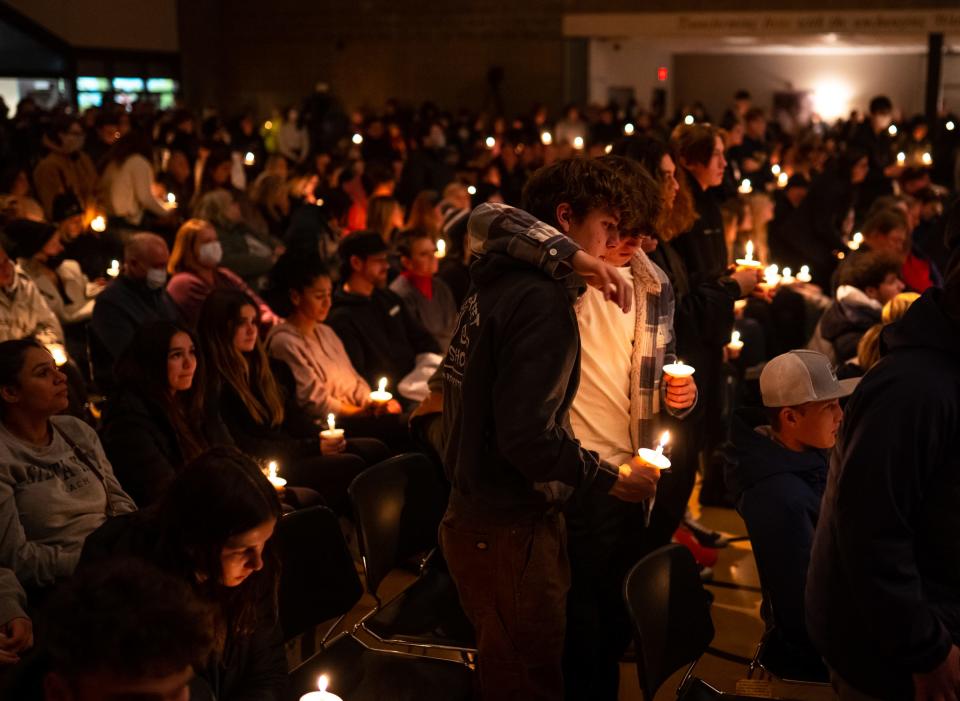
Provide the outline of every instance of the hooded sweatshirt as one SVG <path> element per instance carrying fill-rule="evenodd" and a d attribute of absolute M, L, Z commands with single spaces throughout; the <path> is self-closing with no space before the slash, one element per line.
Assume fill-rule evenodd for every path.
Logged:
<path fill-rule="evenodd" d="M 747 527 L 765 597 L 772 609 L 778 642 L 790 650 L 794 663 L 802 656 L 819 668 L 819 658 L 808 639 L 804 621 L 804 590 L 811 549 L 828 471 L 828 452 L 823 450 L 809 449 L 800 452 L 791 450 L 776 441 L 770 425 L 758 425 L 748 410 L 735 414 L 733 431 L 736 459 L 727 467 L 726 484 L 734 497 L 736 506 Z"/>
<path fill-rule="evenodd" d="M 42 343 L 63 343 L 63 332 L 60 323 L 49 307 L 36 285 L 21 268 L 16 267 L 14 280 L 10 289 L 0 289 L 0 341 L 11 340 L 34 336 Z"/>
<path fill-rule="evenodd" d="M 856 357 L 859 341 L 868 329 L 881 321 L 882 305 L 854 286 L 842 285 L 837 290 L 835 301 L 824 312 L 807 347 L 825 354 L 834 365 L 841 364 Z"/>
<path fill-rule="evenodd" d="M 931 289 L 915 302 L 901 320 L 885 329 L 880 340 L 885 356 L 864 378 L 846 406 L 844 428 L 834 453 L 813 548 L 806 592 L 806 616 L 809 635 L 832 669 L 857 690 L 884 699 L 913 698 L 911 673 L 928 673 L 945 660 L 951 645 L 960 641 L 960 465 L 960 322 L 947 316 L 942 291 Z"/>

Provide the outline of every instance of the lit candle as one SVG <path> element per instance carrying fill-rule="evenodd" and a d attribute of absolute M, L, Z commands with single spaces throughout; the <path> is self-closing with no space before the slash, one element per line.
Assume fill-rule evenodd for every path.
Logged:
<path fill-rule="evenodd" d="M 496 144 L 496 139 L 492 136 L 488 136 L 485 140 L 485 144 L 488 149 L 493 149 Z"/>
<path fill-rule="evenodd" d="M 584 139 L 580 136 L 576 136 L 573 141 L 573 145 L 574 149 L 581 150 L 584 148 Z"/>
<path fill-rule="evenodd" d="M 266 475 L 271 484 L 274 486 L 277 491 L 282 490 L 285 486 L 287 482 L 284 478 L 278 476 L 278 462 L 272 459 L 268 464 Z"/>
<path fill-rule="evenodd" d="M 552 144 L 553 140 L 552 134 L 548 130 L 541 133 L 540 139 L 543 145 L 548 146 Z"/>
<path fill-rule="evenodd" d="M 924 166 L 928 166 L 932 165 L 932 155 L 928 152 L 924 152 L 921 159 Z"/>
<path fill-rule="evenodd" d="M 747 305 L 747 300 L 740 299 L 735 300 L 734 307 L 736 313 L 742 313 L 745 309 Z"/>
<path fill-rule="evenodd" d="M 473 196 L 477 194 L 477 189 L 474 185 L 470 185 L 467 187 L 467 191 L 469 195 Z"/>
<path fill-rule="evenodd" d="M 120 264 L 118 260 L 114 259 L 109 267 L 106 272 L 108 276 L 115 278 L 120 274 Z"/>
<path fill-rule="evenodd" d="M 781 278 L 781 284 L 787 285 L 791 284 L 795 282 L 795 278 L 793 277 L 791 268 L 785 267 L 783 270 Z"/>
<path fill-rule="evenodd" d="M 268 131 L 269 131 L 273 129 L 273 125 L 272 121 L 268 120 L 264 122 L 263 128 Z"/>
<path fill-rule="evenodd" d="M 778 266 L 776 264 L 772 264 L 765 269 L 764 276 L 764 281 L 767 286 L 771 287 L 775 287 L 780 283 L 781 279 Z"/>
<path fill-rule="evenodd" d="M 798 282 L 805 283 L 810 283 L 812 279 L 809 266 L 803 265 L 798 273 L 796 278 Z"/>
<path fill-rule="evenodd" d="M 694 116 L 690 114 L 689 114 L 684 117 L 684 124 L 689 125 L 690 125 L 694 124 L 695 120 Z"/>
<path fill-rule="evenodd" d="M 634 134 L 635 130 L 634 124 L 629 122 L 624 125 L 623 131 L 625 135 L 629 136 Z"/>
<path fill-rule="evenodd" d="M 610 154 L 612 152 L 613 146 L 612 144 L 607 144 L 604 149 L 604 153 L 606 154 Z"/>
<path fill-rule="evenodd" d="M 946 122 L 945 126 L 947 131 L 953 131 L 956 127 L 955 122 L 951 120 L 950 120 Z"/>
<path fill-rule="evenodd" d="M 356 145 L 361 145 L 363 142 L 363 137 L 360 133 L 355 133 L 352 137 L 352 143 Z"/>
<path fill-rule="evenodd" d="M 744 346 L 744 343 L 741 339 L 741 333 L 737 330 L 732 331 L 730 342 L 726 345 L 729 350 L 738 352 L 742 350 Z"/>
<path fill-rule="evenodd" d="M 251 166 L 255 165 L 256 161 L 255 154 L 249 151 L 245 154 L 244 161 L 244 166 Z"/>
<path fill-rule="evenodd" d="M 905 153 L 901 151 L 902 152 L 898 152 L 896 157 L 898 165 L 904 165 L 906 160 L 906 155 Z"/>
<path fill-rule="evenodd" d="M 106 222 L 105 218 L 101 215 L 96 215 L 92 220 L 90 224 L 90 228 L 94 231 L 100 233 L 104 232 L 106 228 Z"/>
<path fill-rule="evenodd" d="M 752 185 L 750 179 L 744 179 L 738 188 L 738 192 L 741 194 L 751 194 L 753 190 Z"/>
<path fill-rule="evenodd" d="M 741 259 L 736 259 L 736 263 L 740 268 L 759 269 L 763 269 L 763 264 L 753 258 L 754 249 L 754 245 L 752 241 L 747 241 L 745 248 L 745 257 Z"/>
<path fill-rule="evenodd" d="M 671 435 L 666 431 L 661 435 L 659 443 L 656 449 L 642 448 L 638 450 L 638 455 L 643 462 L 652 467 L 662 470 L 671 468 L 671 461 L 663 453 L 665 447 L 669 441 Z"/>
<path fill-rule="evenodd" d="M 894 136 L 898 133 L 898 129 L 896 125 L 895 124 L 891 124 L 888 128 L 888 133 L 890 136 Z"/>
<path fill-rule="evenodd" d="M 669 377 L 677 379 L 681 379 L 688 378 L 695 373 L 695 368 L 692 366 L 684 364 L 682 360 L 677 360 L 673 363 L 669 364 L 663 366 L 663 372 Z"/>
<path fill-rule="evenodd" d="M 847 245 L 849 249 L 854 251 L 858 250 L 862 243 L 864 238 L 861 232 L 855 232 L 851 241 Z"/>
<path fill-rule="evenodd" d="M 342 701 L 341 697 L 337 695 L 327 691 L 329 680 L 328 676 L 324 674 L 319 677 L 318 682 L 318 691 L 310 692 L 301 696 L 300 701 Z"/>
<path fill-rule="evenodd" d="M 436 245 L 435 258 L 444 258 L 446 254 L 446 241 L 442 238 L 437 240 Z"/>
<path fill-rule="evenodd" d="M 68 359 L 65 348 L 62 344 L 56 343 L 48 343 L 45 347 L 54 359 L 56 366 L 60 367 L 66 363 Z"/>
<path fill-rule="evenodd" d="M 327 417 L 327 424 L 328 428 L 320 433 L 321 438 L 332 440 L 338 440 L 344 437 L 344 430 L 336 428 L 335 414 L 331 413 Z"/>
<path fill-rule="evenodd" d="M 387 378 L 381 377 L 378 383 L 378 389 L 370 393 L 370 400 L 379 404 L 384 404 L 390 401 L 394 397 L 391 393 L 386 391 Z"/>
<path fill-rule="evenodd" d="M 777 177 L 777 184 L 780 189 L 786 188 L 789 182 L 789 177 L 787 173 L 781 172 Z"/>
<path fill-rule="evenodd" d="M 778 164 L 773 164 L 771 167 L 771 172 L 773 176 L 778 177 L 781 173 L 781 166 Z"/>

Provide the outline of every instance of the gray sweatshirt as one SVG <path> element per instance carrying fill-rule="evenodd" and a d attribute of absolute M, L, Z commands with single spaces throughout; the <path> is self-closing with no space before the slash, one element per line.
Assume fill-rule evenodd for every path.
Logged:
<path fill-rule="evenodd" d="M 63 334 L 61 326 L 57 318 L 51 310 L 36 285 L 24 271 L 18 266 L 15 271 L 15 279 L 10 289 L 0 289 L 0 341 L 19 339 L 34 335 L 42 343 L 63 343 Z"/>
<path fill-rule="evenodd" d="M 71 575 L 77 564 L 85 538 L 107 519 L 108 505 L 114 515 L 136 510 L 133 500 L 121 488 L 105 455 L 98 436 L 88 425 L 73 417 L 56 416 L 51 418 L 52 438 L 47 446 L 39 447 L 18 439 L 0 423 L 0 566 L 10 568 L 25 585 L 50 585 L 58 578 Z M 103 481 L 89 468 L 88 461 L 97 467 Z M 60 432 L 69 437 L 77 446 L 76 452 Z"/>

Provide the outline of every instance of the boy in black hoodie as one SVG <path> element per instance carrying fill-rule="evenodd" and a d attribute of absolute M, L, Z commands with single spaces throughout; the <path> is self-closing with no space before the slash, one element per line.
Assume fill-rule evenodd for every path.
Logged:
<path fill-rule="evenodd" d="M 726 481 L 748 530 L 764 594 L 765 617 L 770 628 L 762 661 L 773 673 L 785 678 L 827 681 L 827 672 L 807 636 L 804 620 L 804 588 L 814 533 L 827 478 L 829 450 L 834 446 L 843 415 L 838 400 L 852 393 L 857 380 L 837 380 L 827 356 L 812 350 L 795 350 L 773 359 L 766 365 L 759 380 L 769 423 L 752 421 L 746 411 L 737 413 L 733 433 L 737 459 L 727 470 Z"/>

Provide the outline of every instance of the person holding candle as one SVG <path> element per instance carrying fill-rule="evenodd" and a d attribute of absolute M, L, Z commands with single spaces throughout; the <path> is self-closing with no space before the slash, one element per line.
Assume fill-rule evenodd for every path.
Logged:
<path fill-rule="evenodd" d="M 765 366 L 759 381 L 766 417 L 748 409 L 738 411 L 734 420 L 735 461 L 727 468 L 726 479 L 749 534 L 764 593 L 764 614 L 770 629 L 763 663 L 780 677 L 827 681 L 827 675 L 819 656 L 808 639 L 804 619 L 803 595 L 809 558 L 828 472 L 829 450 L 833 448 L 843 415 L 838 401 L 852 393 L 858 380 L 837 380 L 828 357 L 814 351 L 798 350 L 776 357 Z"/>
<path fill-rule="evenodd" d="M 149 130 L 139 127 L 129 131 L 116 141 L 104 157 L 99 185 L 112 225 L 127 229 L 151 228 L 155 225 L 171 226 L 176 220 L 177 214 L 168 210 L 164 202 L 154 193 L 155 177 L 153 165 L 153 143 Z"/>
<path fill-rule="evenodd" d="M 432 335 L 443 353 L 449 345 L 457 317 L 457 310 L 452 293 L 443 281 L 436 277 L 439 266 L 437 255 L 439 241 L 435 243 L 434 239 L 426 230 L 413 229 L 402 233 L 396 244 L 403 270 L 388 288 L 400 297 L 411 317 Z"/>
<path fill-rule="evenodd" d="M 214 608 L 218 650 L 196 673 L 218 701 L 280 701 L 286 690 L 287 665 L 277 607 L 277 593 L 280 573 L 273 535 L 282 510 L 276 491 L 255 461 L 234 448 L 218 447 L 202 454 L 177 476 L 157 508 L 108 522 L 87 540 L 81 563 L 81 572 L 96 569 L 122 558 L 142 558 L 187 584 L 197 598 Z"/>
<path fill-rule="evenodd" d="M 215 230 L 207 221 L 199 219 L 190 219 L 179 228 L 171 255 L 168 262 L 168 270 L 172 276 L 166 290 L 177 306 L 184 320 L 191 326 L 195 326 L 203 301 L 215 289 L 239 289 L 252 297 L 256 302 L 261 314 L 261 321 L 267 329 L 279 321 L 267 304 L 256 295 L 242 279 L 230 270 L 220 265 L 224 253 Z"/>
<path fill-rule="evenodd" d="M 101 434 L 106 453 L 114 464 L 121 483 L 139 506 L 144 507 L 157 502 L 186 463 L 212 445 L 232 443 L 231 438 L 219 416 L 207 409 L 202 378 L 202 359 L 192 333 L 176 322 L 158 321 L 141 326 L 118 360 L 116 368 L 117 391 L 110 397 L 104 410 Z"/>
<path fill-rule="evenodd" d="M 324 423 L 328 414 L 334 414 L 338 425 L 353 438 L 375 438 L 384 442 L 394 451 L 401 451 L 410 447 L 409 435 L 399 402 L 392 400 L 380 407 L 370 401 L 371 386 L 356 370 L 336 333 L 325 323 L 331 307 L 333 285 L 329 271 L 319 256 L 296 253 L 281 257 L 271 276 L 271 303 L 286 316 L 285 322 L 272 329 L 265 344 L 270 357 L 287 369 L 291 377 L 290 389 L 300 413 L 314 423 Z"/>
<path fill-rule="evenodd" d="M 64 249 L 63 256 L 64 260 L 76 260 L 83 274 L 92 279 L 102 278 L 112 259 L 119 257 L 121 249 L 117 244 L 86 226 L 86 214 L 77 197 L 70 191 L 56 197 L 54 201 L 52 223 L 56 225 L 61 245 Z"/>
<path fill-rule="evenodd" d="M 282 463 L 284 476 L 291 486 L 308 488 L 318 491 L 330 507 L 342 515 L 350 512 L 347 488 L 354 477 L 369 466 L 389 456 L 386 446 L 374 439 L 351 438 L 349 444 L 343 435 L 323 434 L 312 421 L 300 422 L 295 396 L 286 392 L 276 378 L 258 333 L 257 306 L 247 295 L 235 290 L 217 290 L 208 297 L 201 311 L 198 331 L 205 360 L 205 385 L 208 411 L 222 419 L 234 442 L 241 450 L 259 460 L 276 460 Z"/>
<path fill-rule="evenodd" d="M 862 380 L 845 408 L 844 427 L 833 454 L 814 539 L 805 593 L 805 615 L 808 634 L 829 667 L 840 698 L 913 699 L 924 701 L 955 697 L 960 689 L 960 605 L 960 561 L 955 557 L 958 514 L 955 496 L 960 485 L 960 440 L 956 420 L 960 406 L 960 266 L 948 272 L 943 290 L 931 289 L 912 304 L 900 321 L 883 330 L 884 357 Z"/>
<path fill-rule="evenodd" d="M 465 611 L 477 630 L 481 698 L 557 699 L 563 696 L 562 658 L 570 571 L 564 522 L 559 510 L 570 500 L 598 490 L 627 501 L 641 501 L 653 495 L 660 472 L 635 459 L 618 468 L 585 449 L 568 433 L 568 413 L 579 379 L 578 331 L 573 306 L 583 281 L 576 274 L 559 280 L 498 252 L 490 252 L 471 268 L 474 289 L 463 305 L 454 340 L 442 366 L 443 428 L 448 438 L 444 464 L 452 483 L 449 505 L 440 528 L 440 543 Z M 526 212 L 479 208 L 474 213 L 479 228 L 496 228 L 516 218 L 542 222 L 565 234 L 588 255 L 602 256 L 619 242 L 619 219 L 630 207 L 629 189 L 611 168 L 596 161 L 571 158 L 540 170 L 530 178 L 524 192 Z"/>
<path fill-rule="evenodd" d="M 25 587 L 43 588 L 71 575 L 76 567 L 85 538 L 111 516 L 134 511 L 137 507 L 120 486 L 94 430 L 77 418 L 60 415 L 68 406 L 67 378 L 57 367 L 49 352 L 35 339 L 0 342 L 0 525 L 0 566 L 12 569 Z"/>

